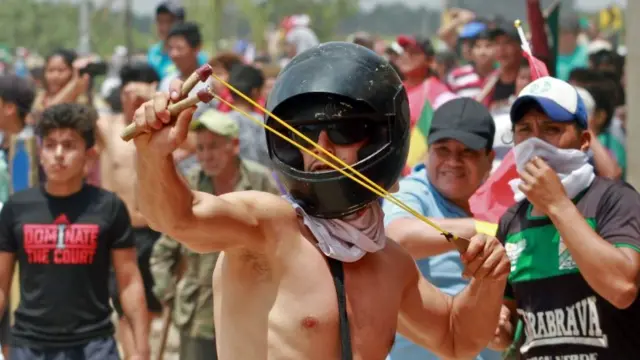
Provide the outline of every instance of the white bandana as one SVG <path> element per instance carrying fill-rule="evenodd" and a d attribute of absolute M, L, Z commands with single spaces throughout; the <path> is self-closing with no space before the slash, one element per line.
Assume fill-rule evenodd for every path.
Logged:
<path fill-rule="evenodd" d="M 297 214 L 302 217 L 305 224 L 317 240 L 319 249 L 327 256 L 343 262 L 354 262 L 360 259 L 367 253 L 377 252 L 385 247 L 386 239 L 383 222 L 383 213 L 379 202 L 374 202 L 363 211 L 342 219 L 325 219 L 309 216 L 292 198 L 285 196 L 295 209 Z"/>
<path fill-rule="evenodd" d="M 530 138 L 514 147 L 514 151 L 516 166 L 519 172 L 523 171 L 525 166 L 533 157 L 537 156 L 542 159 L 556 172 L 562 183 L 569 198 L 573 199 L 585 189 L 590 186 L 595 178 L 593 166 L 588 163 L 588 157 L 584 152 L 574 149 L 560 149 L 538 138 Z M 517 186 L 523 181 L 519 178 L 508 181 L 514 193 L 514 198 L 517 203 L 526 197 Z"/>

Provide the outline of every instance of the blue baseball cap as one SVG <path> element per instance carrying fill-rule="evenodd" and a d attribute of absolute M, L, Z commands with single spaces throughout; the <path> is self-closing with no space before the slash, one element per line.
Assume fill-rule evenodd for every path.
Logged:
<path fill-rule="evenodd" d="M 516 123 L 534 106 L 539 107 L 552 121 L 559 122 L 575 122 L 583 128 L 587 128 L 588 124 L 588 116 L 585 104 L 580 95 L 575 87 L 564 81 L 554 78 L 546 76 L 535 80 L 526 86 L 518 95 L 510 110 L 510 115 L 512 123 Z"/>
<path fill-rule="evenodd" d="M 463 26 L 463 27 L 459 35 L 459 39 L 464 40 L 469 40 L 474 38 L 487 29 L 487 25 L 481 22 L 472 22 Z"/>

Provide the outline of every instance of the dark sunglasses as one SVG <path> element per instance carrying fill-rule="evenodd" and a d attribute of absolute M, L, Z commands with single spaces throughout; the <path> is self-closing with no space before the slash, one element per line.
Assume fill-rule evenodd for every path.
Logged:
<path fill-rule="evenodd" d="M 325 131 L 330 141 L 335 144 L 341 146 L 346 146 L 361 142 L 369 138 L 375 125 L 375 121 L 367 118 L 358 118 L 356 119 L 343 119 L 335 121 L 316 121 L 312 123 L 307 122 L 298 124 L 294 123 L 289 124 L 296 130 L 315 142 L 317 142 L 322 131 Z M 304 139 L 291 131 L 287 131 L 289 137 L 298 143 L 308 148 L 314 147 Z"/>

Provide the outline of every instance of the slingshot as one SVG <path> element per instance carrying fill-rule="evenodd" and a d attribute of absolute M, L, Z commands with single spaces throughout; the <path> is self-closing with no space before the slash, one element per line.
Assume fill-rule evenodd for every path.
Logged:
<path fill-rule="evenodd" d="M 169 105 L 168 109 L 172 116 L 175 116 L 185 109 L 200 102 L 209 102 L 214 98 L 250 119 L 259 125 L 321 162 L 376 194 L 401 208 L 441 233 L 449 241 L 453 243 L 460 252 L 465 252 L 470 241 L 445 230 L 435 223 L 405 204 L 383 188 L 353 168 L 284 121 L 254 101 L 249 97 L 225 81 L 216 76 L 209 65 L 204 65 L 191 75 L 183 84 L 181 91 L 182 98 L 189 93 L 199 81 L 206 81 L 209 77 L 213 77 L 227 88 L 275 120 L 281 125 L 313 146 L 334 162 L 328 161 L 311 150 L 269 126 L 250 114 L 238 108 L 215 93 L 209 88 L 199 91 L 197 95 L 192 95 L 174 104 Z M 121 134 L 122 140 L 129 141 L 144 132 L 137 128 L 135 123 L 131 123 Z M 332 162 L 344 167 L 342 169 Z"/>

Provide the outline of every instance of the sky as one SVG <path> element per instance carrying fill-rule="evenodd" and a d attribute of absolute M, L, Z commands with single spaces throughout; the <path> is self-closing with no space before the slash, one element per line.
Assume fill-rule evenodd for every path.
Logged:
<path fill-rule="evenodd" d="M 438 9 L 442 6 L 443 0 L 359 0 L 364 9 L 368 9 L 378 4 L 390 4 L 402 2 L 411 6 L 416 6 L 425 5 L 431 8 Z M 625 6 L 628 0 L 575 0 L 576 5 L 582 10 L 589 11 L 596 11 L 612 4 L 617 4 Z M 155 7 L 161 0 L 131 0 L 135 12 L 142 14 L 149 14 L 153 13 Z M 125 0 L 112 0 L 114 7 L 122 6 Z M 99 6 L 111 0 L 91 0 Z M 71 2 L 79 2 L 83 0 L 71 0 Z M 479 1 L 492 1 L 490 0 L 476 0 Z"/>

